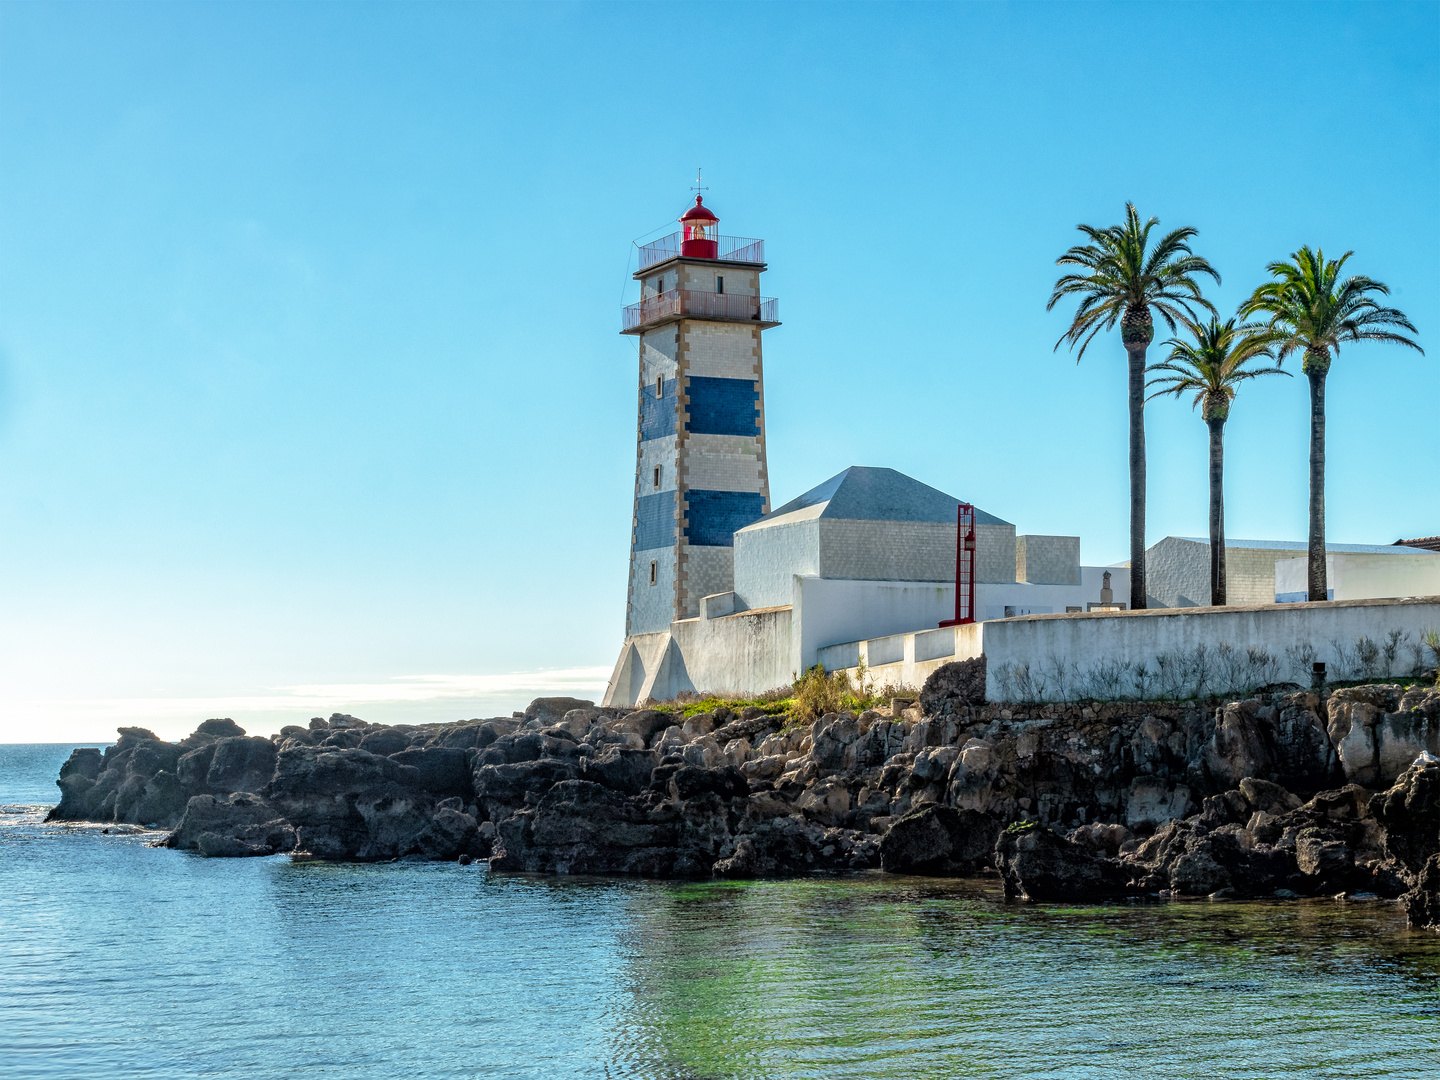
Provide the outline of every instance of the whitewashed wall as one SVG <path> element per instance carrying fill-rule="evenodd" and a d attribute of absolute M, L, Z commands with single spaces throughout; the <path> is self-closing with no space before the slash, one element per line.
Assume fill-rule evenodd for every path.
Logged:
<path fill-rule="evenodd" d="M 1213 673 L 1225 664 L 1242 666 L 1247 649 L 1262 650 L 1275 660 L 1273 679 L 1309 683 L 1308 658 L 1327 663 L 1329 679 L 1406 674 L 1416 665 L 1414 647 L 1427 629 L 1440 629 L 1440 596 L 1415 599 L 1350 601 L 1031 616 L 981 624 L 983 652 L 987 658 L 987 696 L 994 701 L 1017 700 L 1018 671 L 1028 671 L 1030 692 L 1021 699 L 1062 700 L 1084 697 L 1085 682 L 1118 680 L 1115 696 L 1160 696 L 1136 691 L 1133 680 L 1138 664 L 1153 678 L 1163 656 L 1170 665 L 1205 663 Z M 1381 652 L 1369 670 L 1361 671 L 1361 638 Z M 1403 636 L 1392 656 L 1384 655 L 1392 631 Z"/>

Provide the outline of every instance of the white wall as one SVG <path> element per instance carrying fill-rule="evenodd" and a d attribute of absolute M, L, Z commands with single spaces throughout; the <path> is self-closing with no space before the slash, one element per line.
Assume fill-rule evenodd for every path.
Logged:
<path fill-rule="evenodd" d="M 789 684 L 800 669 L 793 653 L 790 607 L 733 614 L 711 619 L 699 618 L 673 621 L 668 631 L 636 636 L 627 641 L 613 671 L 603 702 L 607 706 L 633 705 L 648 698 L 666 701 L 682 691 L 713 692 L 730 696 L 744 696 Z"/>
<path fill-rule="evenodd" d="M 1037 676 L 1064 664 L 1072 679 L 1092 675 L 1108 666 L 1145 664 L 1152 673 L 1161 655 L 1192 663 L 1201 644 L 1212 660 L 1223 642 L 1238 656 L 1251 646 L 1268 651 L 1280 661 L 1273 677 L 1308 684 L 1310 672 L 1297 661 L 1301 650 L 1313 650 L 1315 659 L 1328 663 L 1330 679 L 1358 678 L 1356 647 L 1362 637 L 1383 648 L 1392 630 L 1405 634 L 1405 640 L 1388 664 L 1381 657 L 1375 675 L 1406 674 L 1415 663 L 1411 647 L 1427 629 L 1440 628 L 1440 595 L 1421 599 L 1337 601 L 1242 607 L 1171 609 L 1062 615 L 1040 615 L 981 624 L 982 646 L 987 659 L 987 693 L 991 700 L 1006 700 L 1002 671 L 1010 664 L 1012 672 L 1025 665 Z M 1067 695 L 1046 691 L 1038 700 L 1063 700 Z"/>
<path fill-rule="evenodd" d="M 1381 554 L 1330 552 L 1326 556 L 1327 584 L 1331 599 L 1342 600 L 1413 596 L 1440 595 L 1440 554 L 1421 550 L 1400 554 Z M 1308 593 L 1308 558 L 1281 559 L 1275 563 L 1275 598 L 1278 603 L 1305 599 Z"/>
<path fill-rule="evenodd" d="M 933 627 L 954 615 L 954 585 L 946 582 L 929 583 L 862 581 L 797 576 L 794 580 L 794 627 L 799 636 L 794 652 L 804 668 L 819 662 L 818 651 L 825 646 Z"/>
<path fill-rule="evenodd" d="M 734 536 L 734 588 L 743 606 L 754 608 L 790 604 L 793 599 L 793 580 L 796 575 L 819 574 L 819 535 L 817 518 L 821 508 L 814 508 L 814 513 L 808 516 L 786 515 L 797 519 L 773 523 L 761 523 L 738 530 Z"/>

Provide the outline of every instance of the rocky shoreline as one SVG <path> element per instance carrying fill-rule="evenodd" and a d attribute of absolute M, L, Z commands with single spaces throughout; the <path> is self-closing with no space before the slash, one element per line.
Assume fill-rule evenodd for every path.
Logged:
<path fill-rule="evenodd" d="M 1008 895 L 1035 900 L 1362 895 L 1401 900 L 1415 926 L 1440 923 L 1440 688 L 1376 684 L 1317 694 L 1292 686 L 1268 687 L 1242 702 L 1027 706 L 978 703 L 976 662 L 947 665 L 932 676 L 913 706 L 824 715 L 808 723 L 758 707 L 684 715 L 682 708 L 606 709 L 568 698 L 537 699 L 522 715 L 447 725 L 373 725 L 339 714 L 265 738 L 249 736 L 230 720 L 209 720 L 178 744 L 130 727 L 107 750 L 77 749 L 60 770 L 61 800 L 48 819 L 127 823 L 168 830 L 163 845 L 214 857 L 276 854 L 332 860 L 488 860 L 492 871 L 673 877 L 753 877 L 868 869 L 931 875 L 1000 874 Z"/>

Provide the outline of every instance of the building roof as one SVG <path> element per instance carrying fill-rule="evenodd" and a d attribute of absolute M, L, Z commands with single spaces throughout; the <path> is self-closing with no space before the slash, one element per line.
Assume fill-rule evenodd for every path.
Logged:
<path fill-rule="evenodd" d="M 1227 549 L 1279 550 L 1304 552 L 1308 551 L 1308 543 L 1304 541 L 1252 540 L 1227 538 L 1225 544 Z M 1414 551 L 1394 545 L 1374 545 L 1326 543 L 1327 552 L 1343 553 L 1410 554 Z M 1170 537 L 1173 539 L 1196 543 L 1209 546 L 1209 537 Z"/>
<path fill-rule="evenodd" d="M 958 499 L 895 470 L 887 468 L 852 466 L 773 511 L 747 528 L 764 527 L 781 519 L 802 520 L 820 517 L 835 519 L 951 523 L 956 520 Z M 1010 523 L 976 508 L 975 519 L 977 524 L 1006 525 Z"/>
<path fill-rule="evenodd" d="M 694 220 L 706 220 L 718 222 L 718 218 L 702 203 L 702 196 L 697 194 L 694 207 L 690 208 L 679 220 L 682 222 Z"/>
<path fill-rule="evenodd" d="M 1440 552 L 1440 535 L 1410 539 L 1401 539 L 1396 541 L 1394 546 L 1401 546 L 1424 549 L 1435 552 Z"/>

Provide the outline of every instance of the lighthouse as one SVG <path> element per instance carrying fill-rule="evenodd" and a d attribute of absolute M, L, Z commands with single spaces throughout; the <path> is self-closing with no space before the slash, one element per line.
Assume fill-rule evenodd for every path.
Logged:
<path fill-rule="evenodd" d="M 699 195 L 679 220 L 680 230 L 639 250 L 640 301 L 624 309 L 622 332 L 638 341 L 637 464 L 626 619 L 626 638 L 668 630 L 672 621 L 698 617 L 701 598 L 733 590 L 733 532 L 759 519 L 770 508 L 765 443 L 762 332 L 778 324 L 776 300 L 760 296 L 760 276 L 766 268 L 762 240 L 719 235 L 719 219 Z"/>

